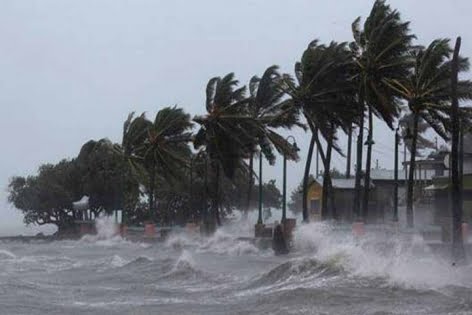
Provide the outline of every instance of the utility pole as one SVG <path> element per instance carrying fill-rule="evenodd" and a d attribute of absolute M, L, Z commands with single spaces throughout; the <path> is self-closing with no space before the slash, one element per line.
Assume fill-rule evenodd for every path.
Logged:
<path fill-rule="evenodd" d="M 394 167 L 394 203 L 393 220 L 394 222 L 398 222 L 398 157 L 399 141 L 398 126 L 395 132 L 395 146 Z"/>
<path fill-rule="evenodd" d="M 460 129 L 459 131 L 459 108 L 457 91 L 458 77 L 459 52 L 461 44 L 461 38 L 458 37 L 455 45 L 451 67 L 452 67 L 451 76 L 451 109 L 452 131 L 451 157 L 452 169 L 451 168 L 452 176 L 451 180 L 452 196 L 452 219 L 453 223 L 452 240 L 452 256 L 455 263 L 463 263 L 465 260 L 465 253 L 462 234 L 462 212 L 461 179 L 459 176 L 459 150 L 458 146 Z"/>
<path fill-rule="evenodd" d="M 316 170 L 315 179 L 318 178 L 319 172 L 319 152 L 318 143 L 316 146 Z"/>

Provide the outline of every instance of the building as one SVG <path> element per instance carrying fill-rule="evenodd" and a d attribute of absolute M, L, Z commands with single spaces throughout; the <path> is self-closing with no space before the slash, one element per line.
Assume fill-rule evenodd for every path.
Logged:
<path fill-rule="evenodd" d="M 355 179 L 351 178 L 347 179 L 343 178 L 339 179 L 332 179 L 333 192 L 335 201 L 334 204 L 338 218 L 342 221 L 351 222 L 354 220 L 354 216 L 352 212 L 352 206 L 354 198 L 355 188 Z M 309 206 L 310 219 L 317 221 L 321 220 L 321 210 L 322 200 L 323 180 L 322 176 L 317 178 L 317 179 L 310 182 L 308 187 L 307 200 L 308 208 Z M 373 204 L 369 204 L 369 208 L 376 208 Z M 371 189 L 374 190 L 374 186 L 371 181 Z M 363 181 L 361 184 L 363 190 Z"/>

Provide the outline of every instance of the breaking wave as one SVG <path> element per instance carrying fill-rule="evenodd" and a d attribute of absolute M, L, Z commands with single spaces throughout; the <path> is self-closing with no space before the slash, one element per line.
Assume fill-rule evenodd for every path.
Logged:
<path fill-rule="evenodd" d="M 298 227 L 295 233 L 296 250 L 302 255 L 313 258 L 323 263 L 334 261 L 351 275 L 371 279 L 384 279 L 389 285 L 399 285 L 409 288 L 431 289 L 454 285 L 466 287 L 472 287 L 472 266 L 453 267 L 448 259 L 442 258 L 434 254 L 420 235 L 395 233 L 390 231 L 368 233 L 360 239 L 354 238 L 349 230 L 339 231 L 332 225 L 325 223 L 313 223 Z"/>
<path fill-rule="evenodd" d="M 0 260 L 3 259 L 16 259 L 17 257 L 16 255 L 9 251 L 8 250 L 0 249 Z"/>

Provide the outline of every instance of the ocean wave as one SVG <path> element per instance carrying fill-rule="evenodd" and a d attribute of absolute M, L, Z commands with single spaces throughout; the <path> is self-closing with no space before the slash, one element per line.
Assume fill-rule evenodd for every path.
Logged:
<path fill-rule="evenodd" d="M 253 279 L 246 289 L 261 287 L 280 287 L 285 288 L 289 282 L 301 287 L 303 283 L 309 283 L 310 288 L 316 284 L 316 279 L 321 279 L 325 282 L 330 278 L 335 278 L 341 275 L 344 271 L 337 261 L 333 260 L 331 262 L 323 263 L 315 259 L 309 258 L 296 258 L 278 265 L 269 271 Z"/>
<path fill-rule="evenodd" d="M 433 254 L 422 237 L 418 235 L 394 234 L 372 232 L 359 239 L 354 238 L 348 229 L 343 232 L 328 223 L 312 223 L 296 228 L 294 242 L 298 253 L 307 257 L 312 257 L 323 263 L 335 259 L 343 269 L 347 271 L 353 277 L 361 277 L 369 279 L 382 279 L 389 285 L 417 289 L 437 289 L 452 285 L 467 287 L 472 287 L 472 271 L 471 266 L 457 267 L 452 267 L 450 262 Z"/>
<path fill-rule="evenodd" d="M 4 249 L 0 249 L 0 260 L 7 259 L 16 259 L 17 257 L 16 255 L 9 251 Z"/>

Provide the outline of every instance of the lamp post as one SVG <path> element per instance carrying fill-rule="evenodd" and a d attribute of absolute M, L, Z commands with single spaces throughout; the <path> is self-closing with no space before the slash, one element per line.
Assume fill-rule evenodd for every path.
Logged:
<path fill-rule="evenodd" d="M 286 219 L 286 186 L 287 182 L 286 169 L 287 161 L 286 156 L 284 153 L 283 160 L 283 199 L 282 218 L 282 224 Z M 292 145 L 294 150 L 298 152 L 299 150 L 294 137 L 293 136 L 289 136 L 285 139 L 287 140 L 292 139 L 293 143 Z"/>
<path fill-rule="evenodd" d="M 367 220 L 368 212 L 369 197 L 370 187 L 370 179 L 371 163 L 372 151 L 372 147 L 375 143 L 372 137 L 372 130 L 367 129 L 369 128 L 364 127 L 364 128 L 368 133 L 368 137 L 364 144 L 367 146 L 366 165 L 365 173 L 364 188 L 364 193 L 362 201 L 362 216 L 364 220 Z"/>

